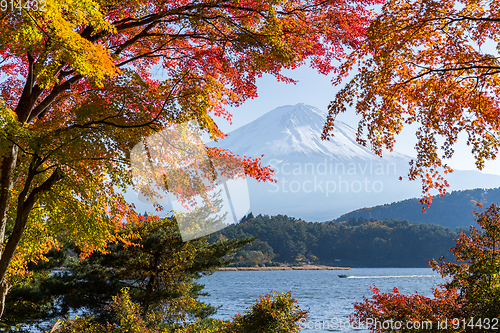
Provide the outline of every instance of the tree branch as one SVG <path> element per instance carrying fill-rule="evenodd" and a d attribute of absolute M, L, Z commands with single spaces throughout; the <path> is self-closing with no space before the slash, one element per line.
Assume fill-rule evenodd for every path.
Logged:
<path fill-rule="evenodd" d="M 44 111 L 49 108 L 53 101 L 62 93 L 67 90 L 71 88 L 71 85 L 77 82 L 83 78 L 83 75 L 76 75 L 63 83 L 53 88 L 52 92 L 39 104 L 32 110 L 27 121 L 29 122 L 33 121 L 37 117 Z"/>
<path fill-rule="evenodd" d="M 63 173 L 58 167 L 52 174 L 52 175 L 39 186 L 33 190 L 26 200 L 23 200 L 27 190 L 28 180 L 24 189 L 18 197 L 18 201 L 16 221 L 14 227 L 0 259 L 0 282 L 4 280 L 8 268 L 20 241 L 27 223 L 29 214 L 33 207 L 39 194 L 50 189 L 53 185 L 63 178 Z"/>

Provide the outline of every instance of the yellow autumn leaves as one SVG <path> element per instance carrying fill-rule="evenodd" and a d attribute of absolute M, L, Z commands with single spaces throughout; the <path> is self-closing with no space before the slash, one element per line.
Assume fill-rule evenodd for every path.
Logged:
<path fill-rule="evenodd" d="M 35 68 L 37 80 L 42 88 L 48 88 L 58 83 L 55 74 L 60 71 L 63 63 L 69 63 L 75 72 L 82 76 L 90 76 L 99 86 L 108 77 L 116 74 L 117 70 L 110 55 L 102 43 L 94 43 L 89 39 L 94 35 L 103 32 L 115 32 L 115 27 L 110 24 L 101 11 L 101 1 L 85 0 L 46 0 L 45 10 L 25 10 L 2 13 L 8 17 L 3 17 L 4 21 L 10 21 L 0 33 L 0 48 L 9 49 L 15 53 L 20 54 L 39 49 L 44 48 L 37 62 L 39 66 Z M 81 31 L 85 27 L 90 30 L 89 36 L 82 36 Z"/>

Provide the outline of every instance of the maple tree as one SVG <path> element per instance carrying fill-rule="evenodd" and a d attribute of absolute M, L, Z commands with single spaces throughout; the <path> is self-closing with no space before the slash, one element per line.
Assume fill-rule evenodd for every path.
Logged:
<path fill-rule="evenodd" d="M 0 71 L 2 78 L 0 85 L 0 244 L 0 316 L 4 309 L 4 301 L 10 285 L 9 280 L 26 272 L 26 262 L 41 260 L 49 249 L 60 245 L 58 237 L 63 237 L 79 246 L 84 257 L 96 250 L 104 250 L 107 243 L 120 240 L 117 232 L 123 222 L 138 219 L 133 207 L 126 203 L 120 190 L 132 185 L 129 158 L 130 151 L 141 139 L 175 124 L 196 120 L 201 130 L 215 139 L 224 137 L 212 117 L 222 117 L 230 121 L 231 117 L 224 105 L 236 105 L 256 96 L 255 79 L 265 73 L 270 73 L 281 81 L 294 82 L 280 74 L 282 68 L 293 69 L 309 61 L 312 67 L 325 74 L 333 70 L 333 62 L 344 55 L 344 46 L 355 47 L 360 42 L 372 15 L 366 7 L 380 0 L 290 0 L 262 1 L 258 0 L 140 1 L 93 0 L 73 1 L 46 0 L 36 9 L 33 2 L 20 2 L 21 6 L 9 6 L 0 12 Z M 243 163 L 246 174 L 260 180 L 270 180 L 271 170 L 261 165 L 259 158 L 241 157 L 217 148 L 206 148 L 209 156 L 233 156 Z"/>
<path fill-rule="evenodd" d="M 468 234 L 462 231 L 456 239 L 456 245 L 451 250 L 456 257 L 453 262 L 447 261 L 441 257 L 439 261 L 433 260 L 428 264 L 443 277 L 447 278 L 446 282 L 435 288 L 433 298 L 425 297 L 417 294 L 409 295 L 400 294 L 397 288 L 388 293 L 382 293 L 376 286 L 372 287 L 373 294 L 372 299 L 364 298 L 362 302 L 355 303 L 355 312 L 350 319 L 356 323 L 360 323 L 373 332 L 385 332 L 392 323 L 393 332 L 415 331 L 428 332 L 442 331 L 447 332 L 485 332 L 498 327 L 500 308 L 500 277 L 499 273 L 500 253 L 500 206 L 493 204 L 482 213 L 476 213 L 476 221 L 482 229 L 477 229 L 471 226 Z M 415 323 L 422 326 L 415 329 Z M 400 323 L 397 328 L 395 323 Z M 427 322 L 426 326 L 421 324 Z"/>
<path fill-rule="evenodd" d="M 413 180 L 420 178 L 422 183 L 423 202 L 429 204 L 431 200 L 430 189 L 436 189 L 443 195 L 448 185 L 444 176 L 452 170 L 445 160 L 453 156 L 455 143 L 462 132 L 467 134 L 467 142 L 476 161 L 476 167 L 482 170 L 485 160 L 497 158 L 499 144 L 500 106 L 499 92 L 500 84 L 498 50 L 500 13 L 498 2 L 461 0 L 389 0 L 383 6 L 378 17 L 370 24 L 365 42 L 341 65 L 339 74 L 334 83 L 339 84 L 352 71 L 358 71 L 337 94 L 329 107 L 329 114 L 323 133 L 324 138 L 328 138 L 334 125 L 335 116 L 351 107 L 362 117 L 358 127 L 358 142 L 365 144 L 370 142 L 375 152 L 381 156 L 383 148 L 392 150 L 396 135 L 400 133 L 405 125 L 418 124 L 416 149 L 417 156 L 410 165 L 409 178 Z"/>

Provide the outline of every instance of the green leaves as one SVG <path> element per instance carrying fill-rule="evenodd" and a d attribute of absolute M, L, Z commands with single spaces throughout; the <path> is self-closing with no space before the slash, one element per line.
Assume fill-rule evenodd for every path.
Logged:
<path fill-rule="evenodd" d="M 112 297 L 125 287 L 129 288 L 129 298 L 141 306 L 140 316 L 145 320 L 152 321 L 148 316 L 153 316 L 157 323 L 176 323 L 190 319 L 204 319 L 216 312 L 213 307 L 198 301 L 198 297 L 203 294 L 203 288 L 194 281 L 199 278 L 212 273 L 219 267 L 227 265 L 231 261 L 226 258 L 251 241 L 250 239 L 234 239 L 208 244 L 204 238 L 183 242 L 174 219 L 147 218 L 134 224 L 130 224 L 120 231 L 120 238 L 127 241 L 119 241 L 106 247 L 106 253 L 95 253 L 84 259 L 79 260 L 71 257 L 81 253 L 81 249 L 75 248 L 76 254 L 65 247 L 62 254 L 66 261 L 59 270 L 54 272 L 49 276 L 37 275 L 33 276 L 32 283 L 15 285 L 13 298 L 10 302 L 24 301 L 38 295 L 45 295 L 44 301 L 48 303 L 44 316 L 65 316 L 74 311 L 94 316 L 101 323 L 121 321 L 105 308 L 112 303 Z M 34 306 L 31 310 L 28 306 L 24 317 L 35 316 L 41 310 Z M 10 323 L 12 317 L 7 314 Z"/>
<path fill-rule="evenodd" d="M 128 288 L 123 288 L 120 294 L 113 297 L 113 301 L 107 310 L 111 312 L 120 320 L 116 323 L 105 325 L 93 323 L 87 318 L 78 318 L 74 320 L 68 320 L 54 327 L 54 332 L 63 333 L 78 333 L 82 332 L 109 333 L 215 333 L 264 333 L 268 332 L 285 333 L 299 332 L 300 323 L 306 320 L 308 316 L 308 311 L 300 310 L 296 304 L 296 300 L 292 298 L 291 293 L 274 293 L 264 295 L 242 315 L 238 314 L 232 321 L 228 322 L 213 320 L 191 323 L 175 327 L 161 327 L 155 320 L 154 315 L 151 314 L 147 317 L 141 316 L 142 309 L 139 305 L 131 300 Z"/>

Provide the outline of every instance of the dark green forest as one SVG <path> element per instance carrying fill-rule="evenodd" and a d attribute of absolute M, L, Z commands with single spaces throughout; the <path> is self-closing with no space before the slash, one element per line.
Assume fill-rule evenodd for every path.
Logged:
<path fill-rule="evenodd" d="M 302 265 L 306 263 L 356 267 L 426 267 L 429 259 L 442 257 L 453 258 L 449 250 L 454 244 L 454 239 L 460 231 L 437 225 L 410 222 L 406 220 L 387 220 L 379 221 L 362 218 L 351 218 L 342 223 L 334 222 L 323 223 L 307 222 L 284 215 L 271 216 L 263 215 L 254 216 L 250 213 L 237 224 L 228 227 L 210 236 L 209 241 L 214 242 L 220 240 L 257 236 L 254 242 L 245 246 L 242 251 L 234 255 L 237 259 L 232 266 L 274 266 L 282 264 Z"/>
<path fill-rule="evenodd" d="M 436 224 L 451 228 L 467 228 L 471 225 L 477 226 L 474 220 L 473 211 L 481 212 L 487 207 L 493 203 L 500 202 L 500 188 L 494 189 L 479 189 L 459 191 L 454 191 L 442 197 L 435 196 L 430 207 L 426 209 L 425 213 L 422 212 L 422 205 L 417 198 L 373 207 L 360 209 L 343 215 L 335 220 L 336 222 L 346 221 L 352 218 L 358 218 L 363 217 L 367 219 L 383 220 L 388 219 L 408 220 L 414 222 Z M 476 202 L 482 204 L 484 207 L 477 207 Z"/>

